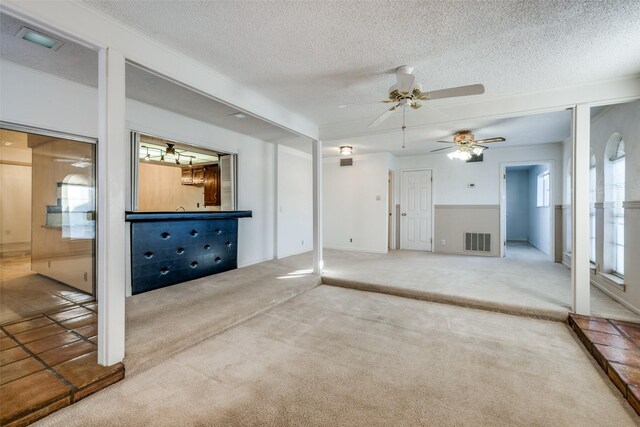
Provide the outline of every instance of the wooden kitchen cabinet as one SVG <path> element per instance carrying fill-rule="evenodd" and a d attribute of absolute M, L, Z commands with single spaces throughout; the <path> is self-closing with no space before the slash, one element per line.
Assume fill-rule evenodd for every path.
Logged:
<path fill-rule="evenodd" d="M 194 169 L 193 170 L 193 177 L 192 175 L 193 184 L 203 184 L 205 181 L 205 173 L 203 168 L 196 168 Z"/>
<path fill-rule="evenodd" d="M 182 185 L 191 185 L 194 183 L 193 180 L 193 170 L 191 169 L 183 168 L 182 171 L 181 181 Z"/>
<path fill-rule="evenodd" d="M 205 181 L 205 173 L 204 168 L 182 168 L 182 176 L 181 181 L 182 185 L 194 185 L 203 184 Z"/>
<path fill-rule="evenodd" d="M 221 206 L 220 199 L 220 174 L 218 165 L 213 165 L 204 167 L 204 202 L 205 206 Z"/>

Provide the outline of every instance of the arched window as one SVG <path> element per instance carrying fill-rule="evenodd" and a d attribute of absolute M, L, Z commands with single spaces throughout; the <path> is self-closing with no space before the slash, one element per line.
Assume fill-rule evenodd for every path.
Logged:
<path fill-rule="evenodd" d="M 596 260 L 596 212 L 595 208 L 596 198 L 596 158 L 594 154 L 591 154 L 590 160 L 589 179 L 589 207 L 590 229 L 590 261 L 595 264 Z"/>
<path fill-rule="evenodd" d="M 605 161 L 606 165 L 605 176 L 605 200 L 608 212 L 606 225 L 608 229 L 606 233 L 608 237 L 605 242 L 605 253 L 607 261 L 607 268 L 612 273 L 622 277 L 624 274 L 624 212 L 623 203 L 625 199 L 625 160 L 624 141 L 618 133 L 612 135 L 607 144 Z"/>

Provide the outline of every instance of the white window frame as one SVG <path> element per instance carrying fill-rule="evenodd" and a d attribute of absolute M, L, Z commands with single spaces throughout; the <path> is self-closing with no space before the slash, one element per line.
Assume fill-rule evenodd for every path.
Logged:
<path fill-rule="evenodd" d="M 610 213 L 607 225 L 610 237 L 605 243 L 606 258 L 609 260 L 607 271 L 617 277 L 624 278 L 624 207 L 626 178 L 625 175 L 625 163 L 624 140 L 620 137 L 616 143 L 614 149 L 608 151 L 608 168 L 607 181 L 605 187 L 605 200 L 608 201 Z M 616 173 L 617 169 L 623 170 Z"/>
<path fill-rule="evenodd" d="M 548 207 L 550 202 L 550 176 L 549 171 L 545 171 L 537 175 L 537 207 Z"/>

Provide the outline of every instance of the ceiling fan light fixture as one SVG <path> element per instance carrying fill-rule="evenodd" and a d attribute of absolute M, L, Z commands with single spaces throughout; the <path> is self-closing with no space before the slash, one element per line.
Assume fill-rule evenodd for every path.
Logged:
<path fill-rule="evenodd" d="M 467 150 L 461 150 L 459 149 L 449 153 L 447 155 L 451 160 L 455 159 L 459 159 L 465 161 L 469 160 L 472 156 L 471 152 Z"/>
<path fill-rule="evenodd" d="M 345 145 L 339 147 L 339 151 L 341 155 L 351 155 L 353 152 L 353 147 L 351 146 Z"/>

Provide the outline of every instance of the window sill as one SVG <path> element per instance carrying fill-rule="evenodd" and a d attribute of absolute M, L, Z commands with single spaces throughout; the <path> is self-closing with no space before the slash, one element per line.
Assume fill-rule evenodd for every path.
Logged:
<path fill-rule="evenodd" d="M 626 288 L 625 284 L 624 279 L 612 274 L 600 272 L 599 275 L 604 278 L 605 283 L 606 283 L 613 286 L 618 288 L 619 289 L 624 292 Z"/>

